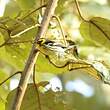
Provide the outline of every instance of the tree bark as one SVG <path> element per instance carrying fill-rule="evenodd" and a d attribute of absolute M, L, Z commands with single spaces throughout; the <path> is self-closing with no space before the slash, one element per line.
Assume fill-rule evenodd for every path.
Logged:
<path fill-rule="evenodd" d="M 41 24 L 40 29 L 39 27 L 37 35 L 34 41 L 34 43 L 32 47 L 31 51 L 25 66 L 23 73 L 22 73 L 18 88 L 14 99 L 13 102 L 12 109 L 10 110 L 20 110 L 20 107 L 25 93 L 29 79 L 33 69 L 35 63 L 38 55 L 39 54 L 38 50 L 37 52 L 35 52 L 36 48 L 36 44 L 40 37 L 44 36 L 48 27 L 50 20 L 54 13 L 54 11 L 57 5 L 58 0 L 49 0 L 44 14 Z"/>

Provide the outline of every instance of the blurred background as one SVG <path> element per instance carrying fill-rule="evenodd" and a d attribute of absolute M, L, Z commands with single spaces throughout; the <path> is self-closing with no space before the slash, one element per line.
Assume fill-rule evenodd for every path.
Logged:
<path fill-rule="evenodd" d="M 65 98 L 70 102 L 72 107 L 73 107 L 73 110 L 109 110 L 110 108 L 110 86 L 105 84 L 102 82 L 95 79 L 86 73 L 82 72 L 84 71 L 77 70 L 69 72 L 64 70 L 65 69 L 57 69 L 50 64 L 48 62 L 41 54 L 38 59 L 37 63 L 36 72 L 36 80 L 37 82 L 44 81 L 49 81 L 50 85 L 46 86 L 46 88 L 50 88 L 50 87 L 55 91 L 60 91 L 64 90 L 72 93 L 72 95 Z M 77 12 L 76 6 L 75 5 L 74 0 L 59 0 L 58 6 L 55 13 L 58 15 L 61 20 L 62 25 L 65 33 L 65 35 L 67 35 L 69 39 L 71 39 L 76 42 L 78 49 L 79 55 L 81 59 L 94 60 L 102 60 L 109 65 L 110 63 L 110 51 L 105 48 L 93 43 L 93 42 L 83 39 L 83 36 L 80 35 L 79 28 L 81 21 L 81 20 Z M 32 45 L 31 43 L 27 44 L 22 43 L 19 45 L 13 44 L 15 45 L 0 46 L 0 83 L 1 82 L 6 78 L 15 72 L 19 70 L 23 70 L 29 51 Z M 13 24 L 13 22 L 18 22 L 13 20 L 20 19 L 31 11 L 40 6 L 40 0 L 0 0 L 0 22 L 0 26 L 2 26 L 1 24 L 4 23 L 8 26 Z M 93 17 L 93 16 L 97 16 L 105 18 L 110 19 L 110 0 L 79 0 L 80 7 L 82 11 L 83 15 L 85 19 L 89 19 Z M 20 75 L 17 75 L 12 78 L 0 87 L 0 110 L 4 110 L 7 94 L 8 94 L 10 90 L 12 90 L 18 86 Z M 54 19 L 51 24 L 55 27 L 53 28 L 49 28 L 48 33 L 47 31 L 46 37 L 50 38 L 52 37 L 58 39 L 61 37 L 61 33 L 58 24 Z M 40 12 L 35 12 L 35 14 L 30 15 L 28 18 L 21 22 L 23 22 L 24 23 L 28 26 L 32 26 L 41 21 L 41 17 L 39 13 Z M 36 31 L 36 27 L 28 32 L 24 33 L 23 35 L 12 38 L 14 41 L 24 39 L 33 39 L 35 36 L 37 32 Z M 3 29 L 0 29 L 0 45 L 4 42 L 7 37 L 2 33 Z M 14 29 L 13 31 L 14 35 L 16 35 L 20 32 L 26 28 L 22 28 L 22 30 L 17 29 L 15 33 L 14 34 Z M 8 20 L 12 20 L 9 23 Z M 6 21 L 4 20 L 9 19 Z M 22 23 L 21 24 L 20 26 L 22 26 Z M 44 1 L 47 2 L 47 0 Z"/>

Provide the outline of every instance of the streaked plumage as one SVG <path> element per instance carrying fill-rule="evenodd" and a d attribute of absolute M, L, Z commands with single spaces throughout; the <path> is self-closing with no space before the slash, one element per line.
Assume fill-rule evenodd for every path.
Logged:
<path fill-rule="evenodd" d="M 49 56 L 49 57 L 54 64 L 61 66 L 65 65 L 67 62 L 73 60 L 71 61 L 75 61 L 77 60 L 76 56 L 78 56 L 77 49 L 77 48 L 74 42 L 67 41 L 68 45 L 66 46 L 63 45 L 63 44 L 55 42 L 55 41 L 47 39 L 41 38 L 38 42 L 37 48 L 38 48 L 40 52 L 47 56 Z"/>

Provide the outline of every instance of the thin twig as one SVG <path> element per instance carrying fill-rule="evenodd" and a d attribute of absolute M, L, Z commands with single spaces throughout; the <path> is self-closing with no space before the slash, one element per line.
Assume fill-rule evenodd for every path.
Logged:
<path fill-rule="evenodd" d="M 3 84 L 12 77 L 18 74 L 21 74 L 22 72 L 23 71 L 18 71 L 16 72 L 10 76 L 0 83 L 0 86 Z"/>
<path fill-rule="evenodd" d="M 39 110 L 41 110 L 41 106 L 40 97 L 39 91 L 35 80 L 36 76 L 35 75 L 35 66 L 34 64 L 33 71 L 33 81 L 35 89 L 37 93 L 38 105 Z M 42 5 L 46 6 L 44 4 L 44 0 L 40 0 L 40 6 L 44 6 Z M 41 16 L 43 16 L 43 7 L 41 10 Z"/>
<path fill-rule="evenodd" d="M 28 28 L 18 33 L 19 34 L 11 35 L 9 34 L 9 36 L 14 37 L 12 38 L 17 37 L 23 34 L 31 29 L 32 29 L 41 25 L 37 24 L 35 24 L 35 25 Z M 35 12 L 44 7 L 46 7 L 46 3 L 45 5 L 43 5 L 32 11 L 21 19 L 21 21 L 22 21 Z M 0 47 L 6 46 L 4 45 L 9 44 L 7 43 L 9 39 L 12 39 L 10 38 L 2 44 L 1 43 Z M 2 27 L 0 27 L 0 28 L 5 30 L 9 33 L 9 31 L 7 27 L 6 28 Z M 15 25 L 16 25 L 16 24 L 15 23 Z"/>
<path fill-rule="evenodd" d="M 35 66 L 34 64 L 33 73 L 33 84 L 34 82 L 35 89 L 37 93 L 38 102 L 38 106 L 39 110 L 43 110 L 41 108 L 40 96 L 39 92 L 35 79 L 36 78 L 35 73 Z"/>
<path fill-rule="evenodd" d="M 21 35 L 34 28 L 39 27 L 41 26 L 39 24 L 35 24 L 35 25 L 29 27 L 25 29 L 17 34 L 13 35 L 11 35 L 11 38 L 13 38 L 17 37 Z"/>
<path fill-rule="evenodd" d="M 15 18 L 20 22 L 21 22 L 32 14 L 39 10 L 39 9 L 43 9 L 41 8 L 46 7 L 46 3 L 45 5 L 43 5 L 37 8 L 30 12 L 26 15 L 24 17 L 20 18 L 17 19 L 17 17 Z M 31 28 L 32 27 L 34 26 L 31 26 L 30 28 L 29 26 L 30 29 L 26 28 L 28 29 L 26 30 L 24 30 L 17 34 L 18 35 L 25 31 L 26 31 L 30 30 Z M 16 29 L 19 25 L 18 24 L 18 23 L 13 24 L 16 26 Z M 17 37 L 15 34 L 14 36 L 10 36 L 13 37 Z M 37 25 L 36 23 L 35 26 Z M 18 16 L 19 16 L 19 15 L 18 14 Z M 7 30 L 8 30 L 8 29 L 7 28 Z M 11 31 L 12 31 L 12 30 L 11 29 Z M 18 25 L 18 26 L 17 26 L 17 25 Z"/>
<path fill-rule="evenodd" d="M 78 0 L 75 0 L 76 7 L 80 17 L 83 21 L 87 21 L 82 15 L 82 13 L 79 5 Z"/>
<path fill-rule="evenodd" d="M 35 28 L 35 27 L 41 26 L 39 24 L 36 24 L 34 26 L 32 26 L 22 31 L 19 33 L 14 35 L 11 35 L 11 37 L 17 37 L 25 33 L 26 32 L 29 31 L 31 29 Z M 39 7 L 38 8 L 32 11 L 21 19 L 21 21 L 25 19 L 29 16 L 40 9 L 44 7 L 46 7 L 46 4 Z M 12 38 L 10 38 L 2 44 L 0 45 L 0 47 L 6 46 L 5 45 L 7 45 L 7 44 L 12 44 L 12 43 L 8 43 L 8 40 Z M 0 27 L 2 29 L 6 30 L 8 32 L 9 31 L 8 28 Z M 15 43 L 17 43 L 16 41 Z M 15 25 L 16 25 L 16 24 Z M 14 43 L 14 42 L 13 42 Z"/>
<path fill-rule="evenodd" d="M 62 24 L 59 17 L 55 15 L 52 17 L 55 18 L 57 21 L 59 25 L 61 32 L 64 42 L 65 46 L 67 46 L 67 42 L 66 41 L 64 32 Z"/>
<path fill-rule="evenodd" d="M 27 41 L 15 42 L 7 42 L 13 38 L 17 37 L 23 34 L 31 29 L 41 26 L 39 24 L 35 24 L 35 25 L 28 28 L 22 31 L 17 34 L 13 35 L 11 35 L 11 38 L 7 39 L 4 43 L 0 45 L 0 47 L 2 47 L 9 44 L 19 43 L 23 43 L 30 42 L 32 41 Z"/>
<path fill-rule="evenodd" d="M 38 52 L 39 51 L 35 52 L 36 48 L 37 41 L 38 41 L 40 37 L 44 36 L 46 32 L 50 21 L 52 16 L 53 16 L 55 8 L 56 8 L 58 0 L 49 0 L 47 6 L 47 7 L 44 14 L 41 24 L 41 25 L 38 30 L 38 33 L 34 41 L 30 54 L 27 61 L 23 72 L 21 77 L 17 91 L 15 95 L 15 98 L 14 98 L 11 110 L 20 110 L 20 107 L 25 93 L 29 79 L 30 77 L 35 63 L 38 55 L 40 53 Z"/>
<path fill-rule="evenodd" d="M 40 9 L 41 9 L 47 6 L 46 5 L 45 3 L 44 5 L 42 5 L 36 9 L 32 11 L 21 19 L 22 20 L 26 19 L 26 18 Z"/>

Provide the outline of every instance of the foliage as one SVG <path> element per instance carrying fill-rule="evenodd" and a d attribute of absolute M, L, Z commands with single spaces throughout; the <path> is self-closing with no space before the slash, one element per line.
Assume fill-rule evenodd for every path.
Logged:
<path fill-rule="evenodd" d="M 110 20 L 108 19 L 110 16 L 109 8 L 110 8 L 109 4 L 103 5 L 97 2 L 89 0 L 79 0 L 80 6 L 84 17 L 84 21 L 79 20 L 80 16 L 77 13 L 77 9 L 75 8 L 73 0 L 59 0 L 58 6 L 55 13 L 59 16 L 65 32 L 64 32 L 69 40 L 75 41 L 78 46 L 79 56 L 80 59 L 84 59 L 83 61 L 90 60 L 87 62 L 92 62 L 91 55 L 93 58 L 93 60 L 101 59 L 103 65 L 106 65 L 108 71 L 109 71 L 110 59 L 109 53 L 110 41 Z M 6 9 L 4 15 L 0 19 L 0 83 L 7 77 L 11 75 L 16 71 L 23 70 L 24 67 L 31 49 L 34 38 L 35 38 L 42 18 L 39 10 L 35 10 L 40 6 L 40 0 L 10 0 L 8 4 L 6 5 Z M 43 80 L 49 80 L 58 73 L 58 77 L 62 80 L 63 84 L 63 88 L 65 88 L 66 80 L 72 76 L 74 80 L 76 77 L 81 78 L 88 79 L 87 83 L 93 86 L 96 91 L 96 95 L 89 99 L 85 98 L 78 94 L 73 92 L 62 91 L 58 92 L 54 92 L 50 90 L 44 93 L 40 92 L 41 104 L 43 110 L 48 110 L 53 108 L 56 110 L 71 110 L 76 109 L 81 110 L 90 109 L 90 107 L 95 110 L 99 109 L 102 110 L 107 110 L 110 106 L 110 102 L 106 103 L 107 93 L 104 94 L 104 89 L 101 90 L 102 84 L 93 80 L 89 79 L 86 74 L 82 75 L 85 77 L 82 77 L 81 73 L 87 73 L 89 69 L 83 69 L 86 71 L 75 71 L 75 75 L 68 74 L 68 76 L 63 73 L 68 73 L 68 67 L 62 68 L 57 68 L 48 61 L 43 54 L 39 54 L 36 64 L 36 80 L 40 82 Z M 6 110 L 10 110 L 10 106 L 11 106 L 16 89 L 11 92 L 10 87 L 11 78 L 8 82 L 0 86 L 0 102 L 1 110 L 5 109 L 4 101 L 8 92 L 9 94 L 6 100 L 7 101 L 6 106 Z M 36 109 L 38 103 L 37 96 L 36 92 L 33 86 L 33 84 L 29 84 L 22 105 L 21 110 L 26 110 L 24 109 L 30 107 L 29 110 L 33 110 Z M 47 32 L 45 36 L 46 37 L 52 40 L 58 41 L 62 41 L 62 33 L 57 21 L 54 19 L 52 19 L 48 28 Z M 91 74 L 97 78 L 97 73 L 97 68 L 93 67 L 89 74 Z M 79 107 L 81 103 L 80 99 L 85 100 L 84 104 L 86 107 Z M 73 104 L 73 100 L 78 100 L 79 103 Z M 88 100 L 92 100 L 89 104 L 85 102 Z M 73 68 L 78 66 L 78 67 L 83 65 L 74 65 Z M 54 74 L 49 76 L 48 72 Z M 85 20 L 88 16 L 91 19 Z M 14 77 L 14 79 L 18 79 L 18 77 Z M 93 105 L 98 105 L 98 108 Z M 99 90 L 96 90 L 98 87 L 99 86 Z M 71 73 L 74 74 L 73 70 Z M 76 74 L 79 72 L 81 74 Z M 106 90 L 110 89 L 107 85 L 108 89 Z M 89 63 L 92 64 L 94 63 Z"/>
<path fill-rule="evenodd" d="M 89 21 L 85 21 L 81 24 L 80 29 L 82 36 L 87 38 L 88 39 L 93 40 L 93 41 L 97 43 L 95 44 L 99 44 L 109 49 L 110 45 L 109 46 L 110 42 L 110 31 L 109 33 L 110 20 L 108 20 L 103 18 L 97 17 L 93 17 L 95 18 L 91 18 Z"/>
<path fill-rule="evenodd" d="M 70 106 L 68 102 L 66 102 L 65 96 L 70 95 L 69 93 L 63 92 L 57 92 L 55 93 L 54 91 L 50 90 L 44 93 L 40 93 L 39 91 L 40 94 L 41 106 L 43 110 L 48 110 L 53 108 L 53 105 L 55 105 L 54 108 L 56 110 L 62 110 L 60 109 L 65 110 L 70 110 L 73 108 L 71 107 Z M 29 84 L 25 94 L 21 108 L 21 110 L 24 110 L 28 108 L 28 110 L 31 110 L 38 109 L 38 101 L 36 91 L 34 85 L 30 84 Z M 16 90 L 13 90 L 9 95 L 7 99 L 8 103 L 6 105 L 6 110 L 12 110 L 10 109 L 13 101 L 14 96 L 16 92 Z M 37 97 L 33 99 L 32 97 Z"/>

